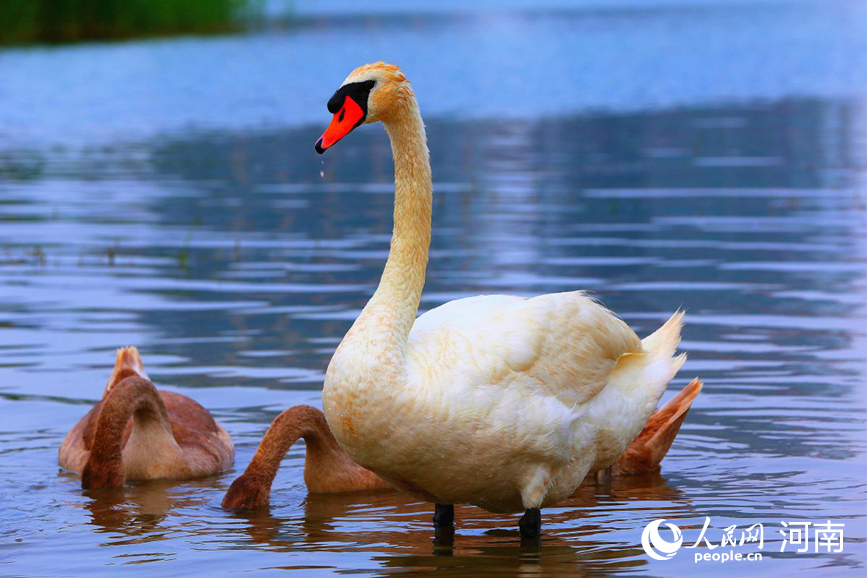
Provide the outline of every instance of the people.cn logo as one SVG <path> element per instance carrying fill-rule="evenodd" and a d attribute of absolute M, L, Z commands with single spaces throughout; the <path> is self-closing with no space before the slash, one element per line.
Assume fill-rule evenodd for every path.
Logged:
<path fill-rule="evenodd" d="M 666 520 L 655 520 L 646 526 L 642 534 L 642 545 L 646 553 L 652 558 L 658 560 L 666 560 L 672 558 L 676 553 L 682 544 L 683 540 L 683 536 L 681 530 L 675 525 L 667 522 L 666 525 L 671 531 L 675 540 L 671 542 L 667 541 L 660 536 L 659 527 Z"/>

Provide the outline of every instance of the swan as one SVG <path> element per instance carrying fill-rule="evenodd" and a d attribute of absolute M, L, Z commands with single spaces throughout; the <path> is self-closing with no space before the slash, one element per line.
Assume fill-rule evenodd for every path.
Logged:
<path fill-rule="evenodd" d="M 286 410 L 276 417 L 267 431 L 246 471 L 232 483 L 222 502 L 224 508 L 241 510 L 269 506 L 271 486 L 284 456 L 299 438 L 305 439 L 306 450 L 304 480 L 310 493 L 339 493 L 389 488 L 381 478 L 352 461 L 348 455 L 339 445 L 329 429 L 324 414 L 316 408 L 300 404 Z"/>
<path fill-rule="evenodd" d="M 670 448 L 691 406 L 703 387 L 702 380 L 695 378 L 663 406 L 652 414 L 637 437 L 615 463 L 607 469 L 597 472 L 598 477 L 636 475 L 659 470 L 663 459 Z"/>
<path fill-rule="evenodd" d="M 684 315 L 680 310 L 653 334 L 642 340 L 622 320 L 580 291 L 528 297 L 487 295 L 455 300 L 416 317 L 424 284 L 431 234 L 432 180 L 424 125 L 411 84 L 397 66 L 380 62 L 360 66 L 350 74 L 326 104 L 334 118 L 314 147 L 321 154 L 361 124 L 383 122 L 392 146 L 395 180 L 394 226 L 388 258 L 377 289 L 335 351 L 327 369 L 322 395 L 323 410 L 332 433 L 351 459 L 409 495 L 435 504 L 434 525 L 453 526 L 454 503 L 468 503 L 493 512 L 524 512 L 519 524 L 522 538 L 538 539 L 541 532 L 541 509 L 569 497 L 589 473 L 609 467 L 642 429 L 668 384 L 685 361 L 685 354 L 676 355 Z"/>
<path fill-rule="evenodd" d="M 233 482 L 223 499 L 222 506 L 227 509 L 244 510 L 269 506 L 272 484 L 284 456 L 299 438 L 304 438 L 307 450 L 304 469 L 304 478 L 308 491 L 315 494 L 369 491 L 390 488 L 385 481 L 352 461 L 328 429 L 323 412 L 311 406 L 301 405 L 287 409 L 275 418 L 262 440 L 253 459 L 242 475 Z M 642 474 L 658 470 L 703 384 L 696 378 L 663 406 L 653 413 L 638 436 L 616 462 L 606 470 L 598 472 L 598 482 L 610 477 Z M 588 478 L 585 483 L 595 481 Z"/>
<path fill-rule="evenodd" d="M 211 475 L 228 469 L 234 461 L 234 448 L 231 438 L 204 407 L 184 395 L 156 389 L 145 372 L 138 350 L 134 346 L 117 350 L 116 362 L 101 399 L 68 433 L 59 449 L 59 464 L 65 469 L 81 474 L 81 484 L 83 489 L 113 488 L 122 487 L 126 480 L 189 479 Z"/>

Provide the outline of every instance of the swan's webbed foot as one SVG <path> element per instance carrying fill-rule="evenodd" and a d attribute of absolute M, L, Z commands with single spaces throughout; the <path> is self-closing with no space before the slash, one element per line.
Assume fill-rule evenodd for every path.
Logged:
<path fill-rule="evenodd" d="M 522 541 L 527 540 L 538 540 L 541 535 L 541 510 L 538 508 L 529 508 L 521 518 L 519 522 L 519 525 Z"/>

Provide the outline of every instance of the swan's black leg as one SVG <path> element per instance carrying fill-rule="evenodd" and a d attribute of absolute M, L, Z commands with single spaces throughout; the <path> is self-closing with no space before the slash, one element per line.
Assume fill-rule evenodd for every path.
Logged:
<path fill-rule="evenodd" d="M 450 527 L 454 525 L 454 505 L 435 504 L 435 511 L 433 520 L 436 527 Z"/>
<path fill-rule="evenodd" d="M 436 504 L 433 521 L 435 527 L 434 548 L 435 554 L 446 555 L 452 555 L 452 548 L 454 541 L 454 535 L 455 531 L 454 524 L 454 505 L 448 505 Z"/>
<path fill-rule="evenodd" d="M 539 540 L 541 533 L 541 512 L 539 508 L 531 508 L 526 510 L 524 515 L 520 519 L 519 524 L 522 540 Z"/>

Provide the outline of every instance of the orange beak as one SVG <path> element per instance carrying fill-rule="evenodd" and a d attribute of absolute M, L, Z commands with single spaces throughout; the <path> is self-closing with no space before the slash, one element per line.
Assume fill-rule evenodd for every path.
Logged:
<path fill-rule="evenodd" d="M 316 143 L 315 148 L 319 155 L 332 146 L 363 122 L 365 114 L 360 105 L 347 95 L 341 108 L 334 116 L 329 126 L 320 139 Z"/>

